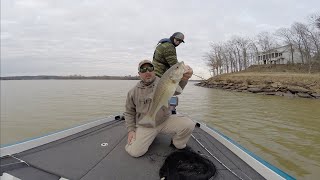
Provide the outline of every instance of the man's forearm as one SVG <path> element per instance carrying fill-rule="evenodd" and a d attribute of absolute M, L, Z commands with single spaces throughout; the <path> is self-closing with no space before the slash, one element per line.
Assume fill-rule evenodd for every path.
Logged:
<path fill-rule="evenodd" d="M 134 126 L 127 126 L 127 132 L 129 132 L 134 131 L 135 133 L 136 127 Z"/>
<path fill-rule="evenodd" d="M 136 127 L 136 124 L 134 115 L 129 114 L 131 113 L 126 112 L 124 113 L 126 126 L 128 132 L 133 131 L 135 131 Z"/>

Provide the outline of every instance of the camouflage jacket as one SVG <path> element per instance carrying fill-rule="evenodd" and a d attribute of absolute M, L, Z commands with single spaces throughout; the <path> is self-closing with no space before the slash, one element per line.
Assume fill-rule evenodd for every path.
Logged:
<path fill-rule="evenodd" d="M 148 112 L 149 109 L 151 105 L 154 92 L 157 85 L 160 79 L 160 78 L 156 77 L 155 81 L 149 85 L 147 86 L 141 81 L 138 82 L 137 85 L 128 92 L 126 102 L 124 115 L 127 129 L 128 132 L 132 131 L 136 131 L 135 130 L 137 126 L 152 127 L 152 125 L 140 125 L 139 122 Z M 170 109 L 163 106 L 157 113 L 155 121 L 156 121 L 156 126 L 164 122 L 171 114 Z M 179 86 L 183 89 L 187 85 L 188 81 L 182 80 L 179 82 Z M 175 96 L 176 95 L 180 94 L 177 92 L 175 92 Z"/>
<path fill-rule="evenodd" d="M 172 44 L 170 40 L 168 40 L 164 42 L 161 43 L 161 39 L 158 45 L 155 50 L 153 57 L 153 61 L 152 62 L 154 66 L 156 75 L 159 77 L 160 77 L 172 66 L 178 62 L 177 58 L 176 49 L 174 45 Z"/>

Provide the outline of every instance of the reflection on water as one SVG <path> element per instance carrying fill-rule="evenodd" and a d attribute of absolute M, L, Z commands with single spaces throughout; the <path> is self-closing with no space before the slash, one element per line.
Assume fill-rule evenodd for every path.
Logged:
<path fill-rule="evenodd" d="M 178 110 L 197 120 L 202 121 L 219 130 L 259 156 L 288 173 L 300 179 L 315 179 L 320 176 L 320 100 L 315 100 L 295 98 L 291 99 L 282 97 L 239 93 L 204 88 L 193 86 L 191 82 L 186 88 L 180 98 Z M 126 95 L 129 89 L 135 85 L 137 81 L 89 80 L 35 80 L 33 81 L 1 81 L 1 144 L 6 144 L 41 135 L 76 125 L 91 120 L 123 112 Z"/>

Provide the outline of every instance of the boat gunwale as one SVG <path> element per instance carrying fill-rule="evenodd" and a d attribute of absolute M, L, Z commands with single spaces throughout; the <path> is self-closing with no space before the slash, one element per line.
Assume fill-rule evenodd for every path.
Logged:
<path fill-rule="evenodd" d="M 40 136 L 14 143 L 15 144 L 4 145 L 3 147 L 1 146 L 0 152 L 0 156 L 1 158 L 5 156 L 11 155 L 25 151 L 43 145 L 50 143 L 54 141 L 59 140 L 64 138 L 78 133 L 108 122 L 115 120 L 114 115 L 110 115 L 110 116 L 92 121 L 87 123 L 62 130 L 60 130 Z"/>
<path fill-rule="evenodd" d="M 200 128 L 206 132 L 211 136 L 213 137 L 225 146 L 251 167 L 255 170 L 266 179 L 281 179 L 294 180 L 297 179 L 293 177 L 288 174 L 275 166 L 271 164 L 257 155 L 245 148 L 230 138 L 214 128 L 206 125 L 205 123 L 196 122 L 200 124 Z"/>

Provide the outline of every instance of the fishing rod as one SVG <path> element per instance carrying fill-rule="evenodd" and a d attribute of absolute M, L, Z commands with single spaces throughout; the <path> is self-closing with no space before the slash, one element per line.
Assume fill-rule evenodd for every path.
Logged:
<path fill-rule="evenodd" d="M 195 76 L 200 78 L 201 79 L 205 81 L 207 81 L 207 79 L 205 79 L 202 77 L 198 75 L 193 73 L 194 76 L 195 74 Z M 238 96 L 238 95 L 231 91 L 228 92 L 230 92 L 236 96 Z"/>
<path fill-rule="evenodd" d="M 193 73 L 193 75 L 197 76 L 198 77 L 203 80 L 207 80 L 202 77 Z"/>

